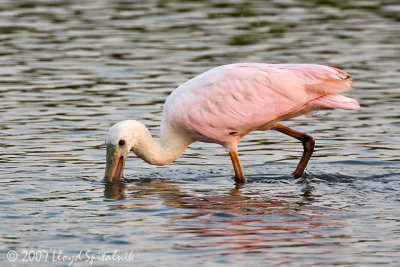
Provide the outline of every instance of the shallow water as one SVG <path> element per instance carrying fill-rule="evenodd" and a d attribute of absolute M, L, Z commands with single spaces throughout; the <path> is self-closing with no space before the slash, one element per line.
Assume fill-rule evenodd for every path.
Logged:
<path fill-rule="evenodd" d="M 69 264 L 87 266 L 92 258 L 94 265 L 181 266 L 216 266 L 228 264 L 236 266 L 285 265 L 300 266 L 327 265 L 364 266 L 381 264 L 400 266 L 400 90 L 400 6 L 398 1 L 254 1 L 250 3 L 211 1 L 89 1 L 83 5 L 81 1 L 3 1 L 0 6 L 0 188 L 0 266 L 10 264 L 7 254 L 13 249 L 17 254 L 14 265 Z M 327 110 L 286 122 L 288 126 L 309 133 L 318 141 L 305 178 L 298 180 L 290 178 L 303 149 L 299 143 L 275 132 L 258 132 L 245 137 L 240 146 L 241 157 L 249 182 L 240 188 L 234 185 L 229 157 L 221 146 L 195 142 L 175 164 L 163 167 L 150 166 L 131 155 L 126 164 L 125 182 L 111 187 L 102 183 L 105 164 L 104 134 L 113 123 L 129 118 L 141 120 L 157 135 L 164 100 L 173 89 L 186 80 L 212 67 L 223 64 L 247 61 L 277 63 L 301 62 L 325 64 L 340 68 L 353 75 L 354 89 L 346 95 L 358 99 L 362 107 L 360 111 Z M 113 253 L 127 258 L 118 260 L 111 257 Z M 31 252 L 38 262 L 25 256 Z"/>

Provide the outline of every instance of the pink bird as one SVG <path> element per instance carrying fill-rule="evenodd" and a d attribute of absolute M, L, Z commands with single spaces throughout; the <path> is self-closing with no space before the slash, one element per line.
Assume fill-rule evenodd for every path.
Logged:
<path fill-rule="evenodd" d="M 187 81 L 173 91 L 167 99 L 164 106 L 161 127 L 161 136 L 158 142 L 154 140 L 145 125 L 135 120 L 128 120 L 117 123 L 111 127 L 106 138 L 107 155 L 106 162 L 105 180 L 109 182 L 121 180 L 126 159 L 130 150 L 149 164 L 158 165 L 168 164 L 179 158 L 189 145 L 195 141 L 199 141 L 219 144 L 225 147 L 231 158 L 237 183 L 245 183 L 246 178 L 238 156 L 238 144 L 243 136 L 253 131 L 276 130 L 301 141 L 304 148 L 304 152 L 294 173 L 295 178 L 301 177 L 313 152 L 314 146 L 314 139 L 310 136 L 287 127 L 278 122 L 302 115 L 321 108 L 359 109 L 358 101 L 338 94 L 350 89 L 352 84 L 350 76 L 344 71 L 328 66 L 309 64 L 281 64 L 241 63 L 220 66 L 207 71 Z"/>

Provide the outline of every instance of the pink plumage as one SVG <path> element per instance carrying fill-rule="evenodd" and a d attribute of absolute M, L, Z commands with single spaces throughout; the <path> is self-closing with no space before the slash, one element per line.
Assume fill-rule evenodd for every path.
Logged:
<path fill-rule="evenodd" d="M 164 111 L 166 118 L 176 127 L 185 131 L 195 139 L 200 141 L 218 143 L 226 147 L 228 151 L 236 149 L 237 144 L 244 135 L 255 130 L 268 130 L 277 122 L 301 115 L 320 108 L 330 108 L 355 109 L 359 107 L 357 101 L 337 94 L 349 90 L 352 84 L 350 77 L 346 72 L 328 66 L 309 64 L 274 64 L 252 63 L 240 63 L 220 66 L 203 73 L 186 82 L 173 91 L 165 103 Z"/>
<path fill-rule="evenodd" d="M 155 142 L 148 130 L 142 123 L 132 120 L 122 121 L 111 127 L 106 140 L 107 150 L 106 181 L 115 181 L 122 177 L 126 157 L 131 150 L 139 157 L 151 164 L 164 165 L 172 162 L 178 158 L 193 141 L 211 142 L 223 145 L 229 153 L 235 173 L 235 180 L 239 183 L 247 182 L 239 158 L 237 145 L 243 136 L 252 131 L 259 130 L 275 130 L 297 139 L 303 143 L 304 152 L 294 173 L 295 178 L 301 177 L 313 152 L 314 146 L 314 139 L 308 135 L 286 127 L 279 122 L 322 108 L 359 109 L 358 101 L 338 94 L 350 89 L 352 84 L 350 76 L 344 71 L 327 66 L 307 64 L 280 64 L 242 63 L 216 67 L 197 76 L 175 89 L 167 99 L 164 108 L 161 131 L 160 143 Z"/>

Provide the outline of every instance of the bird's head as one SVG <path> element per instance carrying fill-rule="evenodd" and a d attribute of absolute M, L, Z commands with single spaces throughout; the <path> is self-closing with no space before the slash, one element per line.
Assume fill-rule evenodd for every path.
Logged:
<path fill-rule="evenodd" d="M 123 175 L 124 165 L 129 152 L 138 142 L 137 134 L 138 130 L 145 126 L 139 122 L 132 120 L 125 120 L 117 123 L 110 128 L 106 137 L 105 142 L 107 151 L 106 158 L 106 165 L 105 176 L 104 178 L 106 182 L 111 182 L 120 180 Z"/>

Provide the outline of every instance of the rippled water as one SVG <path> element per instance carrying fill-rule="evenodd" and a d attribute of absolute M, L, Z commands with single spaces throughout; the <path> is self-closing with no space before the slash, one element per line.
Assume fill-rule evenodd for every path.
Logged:
<path fill-rule="evenodd" d="M 400 262 L 400 63 L 400 5 L 398 1 L 302 1 L 298 0 L 254 1 L 105 1 L 43 0 L 39 1 L 3 0 L 0 4 L 0 178 L 1 188 L 0 265 L 8 265 L 7 253 L 12 249 L 18 254 L 15 265 L 38 264 L 24 257 L 27 251 L 51 253 L 46 263 L 42 257 L 40 263 L 88 265 L 87 258 L 78 256 L 80 252 L 95 256 L 132 253 L 131 260 L 95 259 L 93 264 L 149 266 L 188 265 L 215 266 L 228 264 L 236 266 L 284 265 L 303 266 L 321 265 L 370 266 L 380 264 L 399 266 Z M 291 176 L 303 149 L 299 143 L 275 132 L 257 132 L 246 137 L 240 145 L 241 157 L 249 182 L 240 188 L 234 185 L 231 163 L 223 148 L 213 144 L 196 143 L 174 164 L 163 167 L 150 166 L 131 156 L 126 163 L 126 182 L 108 187 L 101 182 L 105 165 L 104 135 L 112 123 L 129 118 L 141 120 L 157 135 L 164 100 L 173 89 L 186 80 L 212 67 L 227 63 L 252 61 L 275 63 L 316 63 L 330 65 L 343 69 L 352 75 L 356 85 L 348 95 L 360 100 L 361 111 L 321 111 L 309 117 L 297 118 L 285 124 L 314 136 L 318 142 L 305 178 L 295 181 Z M 70 258 L 54 257 L 53 253 Z"/>

